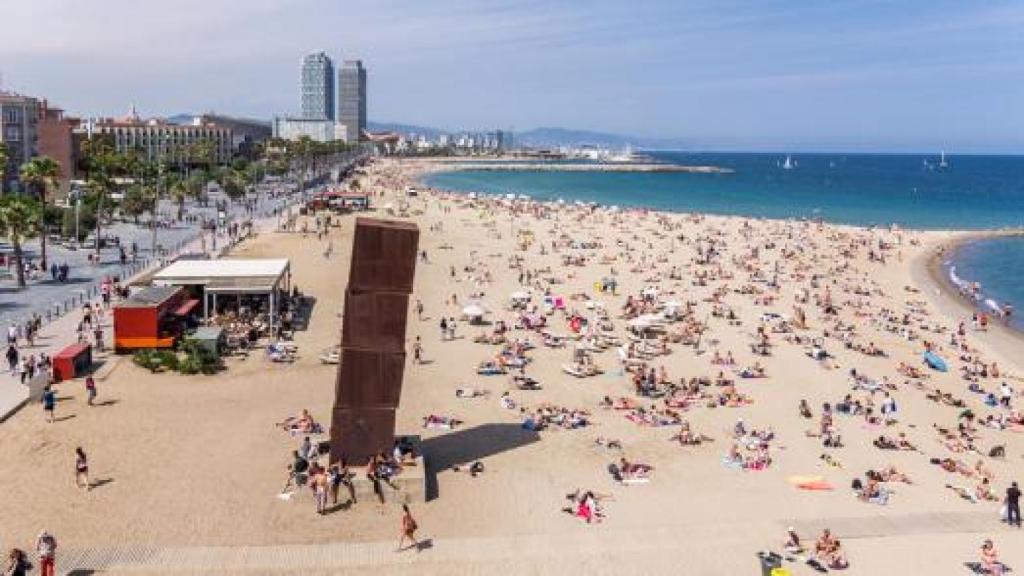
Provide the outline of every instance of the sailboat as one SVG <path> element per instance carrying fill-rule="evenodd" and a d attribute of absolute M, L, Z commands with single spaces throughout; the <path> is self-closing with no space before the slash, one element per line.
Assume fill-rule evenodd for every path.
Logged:
<path fill-rule="evenodd" d="M 787 155 L 786 159 L 781 166 L 782 169 L 787 170 L 791 170 L 796 167 L 796 163 L 792 161 L 791 156 Z"/>
<path fill-rule="evenodd" d="M 947 168 L 948 164 L 945 158 L 945 154 L 943 150 L 941 153 L 940 161 L 938 165 L 939 168 Z"/>

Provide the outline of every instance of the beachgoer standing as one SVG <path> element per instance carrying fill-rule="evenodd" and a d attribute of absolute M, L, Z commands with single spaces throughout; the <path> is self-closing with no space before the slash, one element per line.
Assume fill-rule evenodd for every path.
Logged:
<path fill-rule="evenodd" d="M 1019 500 L 1021 492 L 1015 480 L 1008 489 L 1006 493 L 1007 519 L 1008 524 L 1021 528 L 1021 518 Z"/>
<path fill-rule="evenodd" d="M 9 551 L 7 564 L 4 569 L 3 576 L 27 576 L 30 565 L 27 560 L 25 553 L 21 549 L 14 548 Z"/>
<path fill-rule="evenodd" d="M 415 539 L 415 532 L 419 528 L 407 505 L 403 504 L 402 529 L 397 551 L 404 551 L 403 544 L 407 538 L 411 543 L 410 547 L 414 547 L 420 552 L 419 542 Z"/>
<path fill-rule="evenodd" d="M 56 400 L 56 394 L 50 385 L 47 385 L 44 389 L 41 398 L 41 402 L 49 424 L 54 422 L 54 415 Z"/>
<path fill-rule="evenodd" d="M 40 576 L 55 576 L 55 555 L 57 547 L 57 540 L 44 529 L 39 535 L 36 542 L 36 549 L 39 561 L 39 572 Z"/>
<path fill-rule="evenodd" d="M 86 377 L 85 383 L 85 387 L 87 394 L 87 403 L 89 406 L 93 406 L 97 393 L 96 385 L 93 377 L 90 375 Z"/>
<path fill-rule="evenodd" d="M 423 364 L 423 349 L 421 341 L 421 337 L 417 336 L 414 343 L 413 347 L 414 355 L 414 359 L 417 364 Z"/>
<path fill-rule="evenodd" d="M 312 481 L 317 511 L 318 514 L 322 515 L 326 512 L 328 492 L 328 477 L 321 468 L 314 477 Z"/>
<path fill-rule="evenodd" d="M 91 490 L 91 485 L 89 481 L 88 470 L 88 460 L 84 450 L 80 447 L 76 448 L 75 478 L 76 486 L 87 491 Z"/>

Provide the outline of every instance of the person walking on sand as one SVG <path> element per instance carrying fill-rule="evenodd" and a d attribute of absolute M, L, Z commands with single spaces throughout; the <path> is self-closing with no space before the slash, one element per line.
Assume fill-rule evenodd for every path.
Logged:
<path fill-rule="evenodd" d="M 87 491 L 91 490 L 91 485 L 89 481 L 88 468 L 88 460 L 84 451 L 81 447 L 77 447 L 75 451 L 76 452 L 75 475 L 75 482 L 77 487 Z"/>
<path fill-rule="evenodd" d="M 39 561 L 39 576 L 55 576 L 55 556 L 57 545 L 57 540 L 44 529 L 39 535 L 36 542 L 36 550 Z"/>
<path fill-rule="evenodd" d="M 44 389 L 40 400 L 42 404 L 48 423 L 54 423 L 55 420 L 54 415 L 56 400 L 56 395 L 51 385 L 47 385 Z"/>
<path fill-rule="evenodd" d="M 94 406 L 94 401 L 96 397 L 97 393 L 96 385 L 93 377 L 90 375 L 85 378 L 85 387 L 87 395 L 87 404 L 90 406 Z"/>
<path fill-rule="evenodd" d="M 419 551 L 419 543 L 415 537 L 415 532 L 419 528 L 407 505 L 403 504 L 403 510 L 401 534 L 398 546 L 397 553 L 407 549 L 402 547 L 407 538 L 411 543 L 410 547 L 414 547 Z"/>
<path fill-rule="evenodd" d="M 414 355 L 414 359 L 417 364 L 423 364 L 423 347 L 421 341 L 421 337 L 417 336 L 414 343 L 413 347 Z"/>
<path fill-rule="evenodd" d="M 1006 492 L 1007 520 L 1008 525 L 1015 526 L 1021 529 L 1021 519 L 1019 501 L 1021 492 L 1016 481 L 1013 481 Z"/>

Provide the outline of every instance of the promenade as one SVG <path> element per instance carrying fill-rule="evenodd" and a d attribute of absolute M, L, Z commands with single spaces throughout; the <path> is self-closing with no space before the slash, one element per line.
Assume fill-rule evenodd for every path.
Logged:
<path fill-rule="evenodd" d="M 159 231 L 160 246 L 172 246 L 160 254 L 152 254 L 149 248 L 152 229 L 120 224 L 110 228 L 112 236 L 121 234 L 123 247 L 137 241 L 143 256 L 123 267 L 119 262 L 116 248 L 104 248 L 102 262 L 98 265 L 89 265 L 84 254 L 93 252 L 87 249 L 72 251 L 59 246 L 48 247 L 48 258 L 54 262 L 68 262 L 74 272 L 65 283 L 48 280 L 33 282 L 27 289 L 18 291 L 7 287 L 0 288 L 0 311 L 8 310 L 6 314 L 0 314 L 0 325 L 4 330 L 13 323 L 23 323 L 35 312 L 45 321 L 33 347 L 22 342 L 18 347 L 22 355 L 54 355 L 74 341 L 83 306 L 87 301 L 98 306 L 101 281 L 108 276 L 116 276 L 126 284 L 159 268 L 182 254 L 199 255 L 216 258 L 232 246 L 225 227 L 218 228 L 216 234 L 201 232 L 197 226 L 183 226 Z M 277 211 L 288 211 L 301 198 L 296 188 L 281 189 L 271 197 L 258 197 L 255 210 L 251 213 L 243 210 L 242 206 L 229 203 L 230 211 L 224 221 L 228 224 L 252 217 L 252 235 L 273 230 L 280 222 Z M 0 423 L 31 401 L 29 388 L 19 382 L 17 376 L 6 370 L 6 363 L 0 377 Z M 94 352 L 97 379 L 102 380 L 113 368 L 120 359 L 111 352 L 113 337 L 113 313 L 108 311 L 100 322 L 104 337 L 104 352 Z M 189 206 L 202 216 L 217 217 L 212 208 L 221 197 L 213 195 L 209 207 Z"/>

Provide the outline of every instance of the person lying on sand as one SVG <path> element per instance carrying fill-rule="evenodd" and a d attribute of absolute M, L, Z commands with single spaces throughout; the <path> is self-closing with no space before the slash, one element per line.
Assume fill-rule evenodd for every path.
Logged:
<path fill-rule="evenodd" d="M 274 425 L 293 434 L 308 434 L 319 433 L 321 429 L 320 425 L 312 417 L 307 409 L 303 409 L 298 417 L 288 417 L 281 421 Z"/>
<path fill-rule="evenodd" d="M 422 419 L 424 428 L 429 428 L 452 429 L 464 422 L 451 416 L 443 416 L 431 414 Z"/>

